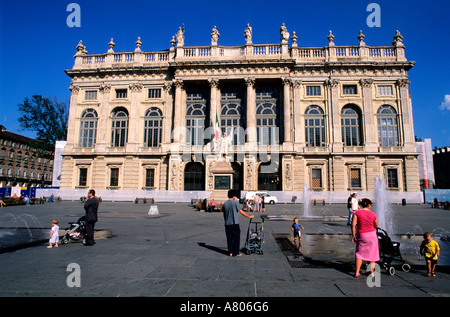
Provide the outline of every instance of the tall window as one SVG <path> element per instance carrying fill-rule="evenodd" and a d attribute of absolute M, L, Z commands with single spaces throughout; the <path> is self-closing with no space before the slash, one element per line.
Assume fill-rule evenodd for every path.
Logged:
<path fill-rule="evenodd" d="M 305 112 L 305 137 L 307 146 L 316 147 L 325 145 L 325 128 L 324 111 L 319 106 L 313 105 L 307 108 Z"/>
<path fill-rule="evenodd" d="M 206 121 L 206 109 L 208 94 L 205 90 L 201 89 L 188 89 L 186 97 L 187 106 L 186 113 L 186 126 L 187 130 L 186 137 L 186 143 L 193 145 L 204 145 L 204 130 L 207 124 Z"/>
<path fill-rule="evenodd" d="M 161 110 L 155 107 L 152 107 L 146 111 L 145 115 L 144 128 L 144 146 L 149 147 L 159 147 L 161 143 L 162 133 L 162 114 Z"/>
<path fill-rule="evenodd" d="M 388 188 L 390 188 L 394 189 L 398 188 L 398 170 L 395 168 L 390 168 L 388 169 L 387 170 L 387 182 Z"/>
<path fill-rule="evenodd" d="M 145 187 L 150 188 L 154 187 L 155 169 L 151 168 L 149 168 L 147 169 L 146 170 Z"/>
<path fill-rule="evenodd" d="M 322 169 L 320 168 L 312 168 L 311 171 L 311 189 L 315 189 L 317 190 L 322 189 Z"/>
<path fill-rule="evenodd" d="M 87 186 L 87 168 L 80 168 L 79 171 L 79 183 L 78 185 L 83 187 L 86 186 Z"/>
<path fill-rule="evenodd" d="M 96 144 L 97 124 L 98 119 L 96 111 L 92 109 L 87 109 L 81 114 L 80 128 L 79 147 L 92 147 Z"/>
<path fill-rule="evenodd" d="M 110 171 L 110 186 L 113 187 L 118 187 L 119 185 L 119 168 L 111 168 Z"/>
<path fill-rule="evenodd" d="M 351 168 L 350 171 L 350 182 L 351 188 L 361 188 L 361 169 L 357 168 Z"/>
<path fill-rule="evenodd" d="M 206 105 L 198 104 L 193 104 L 188 107 L 186 114 L 186 126 L 188 132 L 186 136 L 186 143 L 193 145 L 203 145 L 204 139 L 204 132 L 206 112 Z"/>
<path fill-rule="evenodd" d="M 278 89 L 271 87 L 257 87 L 256 92 L 256 101 L 257 105 L 256 112 L 257 140 L 259 145 L 272 145 L 279 144 L 279 110 L 278 106 L 279 94 Z"/>
<path fill-rule="evenodd" d="M 341 114 L 341 118 L 342 140 L 344 146 L 357 146 L 362 145 L 363 142 L 361 136 L 361 115 L 359 110 L 356 106 L 352 105 L 347 105 L 343 107 Z"/>
<path fill-rule="evenodd" d="M 380 146 L 399 146 L 398 127 L 398 123 L 396 110 L 392 106 L 388 105 L 383 105 L 378 109 L 377 114 L 378 130 L 378 134 L 379 142 Z"/>
<path fill-rule="evenodd" d="M 128 130 L 128 111 L 124 108 L 117 108 L 112 112 L 112 116 L 111 141 L 111 147 L 123 147 L 127 144 Z"/>

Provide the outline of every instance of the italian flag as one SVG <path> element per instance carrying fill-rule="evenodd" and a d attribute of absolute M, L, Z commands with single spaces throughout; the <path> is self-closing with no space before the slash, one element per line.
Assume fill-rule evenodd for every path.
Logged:
<path fill-rule="evenodd" d="M 219 120 L 217 112 L 216 111 L 215 127 L 215 140 L 218 140 L 220 137 L 221 132 L 219 124 Z"/>

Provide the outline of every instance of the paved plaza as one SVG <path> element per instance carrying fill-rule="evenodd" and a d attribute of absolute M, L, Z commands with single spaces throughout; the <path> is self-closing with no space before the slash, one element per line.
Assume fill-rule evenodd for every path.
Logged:
<path fill-rule="evenodd" d="M 58 297 L 89 296 L 112 297 L 120 296 L 181 297 L 256 298 L 289 297 L 438 297 L 450 295 L 450 274 L 447 263 L 438 262 L 437 277 L 426 277 L 424 263 L 419 257 L 410 272 L 404 272 L 398 267 L 395 275 L 391 276 L 382 271 L 378 287 L 368 287 L 366 276 L 354 277 L 353 259 L 336 261 L 326 261 L 320 264 L 320 258 L 312 265 L 301 265 L 304 258 L 280 244 L 280 237 L 285 237 L 284 242 L 288 241 L 293 216 L 302 216 L 302 204 L 283 204 L 268 206 L 265 214 L 263 255 L 255 254 L 227 257 L 223 218 L 220 212 L 210 213 L 196 211 L 189 203 L 158 203 L 159 215 L 148 215 L 150 204 L 126 202 L 102 202 L 99 209 L 99 221 L 96 227 L 96 246 L 86 248 L 80 243 L 72 243 L 48 250 L 46 241 L 20 249 L 0 253 L 0 297 L 32 296 Z M 428 231 L 443 235 L 450 231 L 450 212 L 442 209 L 433 209 L 428 205 L 393 205 L 397 233 L 415 235 Z M 9 207 L 0 209 L 0 225 L 13 216 L 27 221 L 34 227 L 50 228 L 52 218 L 58 218 L 62 229 L 71 221 L 75 221 L 84 213 L 83 204 L 79 202 L 59 202 L 42 205 Z M 331 219 L 301 220 L 304 237 L 315 236 L 327 237 L 332 240 L 340 236 L 340 242 L 354 249 L 349 234 L 351 229 L 346 224 L 346 205 L 312 206 L 313 214 L 335 216 Z M 240 216 L 242 247 L 245 241 L 248 219 Z M 79 268 L 79 285 L 68 286 L 73 279 L 73 263 Z M 448 257 L 445 252 L 450 242 L 436 238 L 443 251 L 441 259 L 445 262 Z M 339 259 L 340 248 L 336 248 L 334 256 Z M 257 220 L 261 214 L 255 214 Z"/>

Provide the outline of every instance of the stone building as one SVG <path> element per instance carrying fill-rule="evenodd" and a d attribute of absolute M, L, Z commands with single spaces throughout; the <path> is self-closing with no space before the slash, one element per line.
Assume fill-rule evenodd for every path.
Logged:
<path fill-rule="evenodd" d="M 13 187 L 17 186 L 24 187 L 43 187 L 52 185 L 53 161 L 53 149 L 50 147 L 46 148 L 38 147 L 40 141 L 7 131 L 5 127 L 0 124 L 0 187 Z"/>
<path fill-rule="evenodd" d="M 331 31 L 327 37 L 329 44 L 324 47 L 301 47 L 295 32 L 290 35 L 284 23 L 280 29 L 280 44 L 255 44 L 252 40 L 252 29 L 249 24 L 244 31 L 245 44 L 231 47 L 219 45 L 219 32 L 215 26 L 211 31 L 211 46 L 186 46 L 184 24 L 172 38 L 170 49 L 156 52 L 143 52 L 139 37 L 134 52 L 115 53 L 113 38 L 109 44 L 109 50 L 103 54 L 88 54 L 82 42 L 78 44 L 73 68 L 65 71 L 72 79 L 67 146 L 64 148 L 60 188 L 67 190 L 94 188 L 104 196 L 121 191 L 131 191 L 137 196 L 173 193 L 177 195 L 194 191 L 206 192 L 233 187 L 244 191 L 255 190 L 275 191 L 287 201 L 304 189 L 304 184 L 318 196 L 337 201 L 346 199 L 350 191 L 374 193 L 375 176 L 384 177 L 394 196 L 420 200 L 419 170 L 415 145 L 408 73 L 415 63 L 406 59 L 403 38 L 397 30 L 392 46 L 367 46 L 361 31 L 356 37 L 358 45 L 337 46 Z"/>

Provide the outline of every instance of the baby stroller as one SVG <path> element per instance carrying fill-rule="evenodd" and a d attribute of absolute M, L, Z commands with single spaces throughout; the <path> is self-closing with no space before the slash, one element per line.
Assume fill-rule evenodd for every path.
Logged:
<path fill-rule="evenodd" d="M 402 257 L 400 251 L 400 242 L 393 242 L 384 229 L 377 228 L 377 233 L 379 245 L 380 259 L 380 263 L 383 268 L 391 275 L 395 275 L 395 269 L 392 263 L 393 261 L 397 261 L 402 263 L 402 270 L 405 272 L 410 272 L 411 266 L 405 262 Z"/>
<path fill-rule="evenodd" d="M 85 239 L 84 237 L 86 233 L 85 224 L 85 216 L 83 216 L 79 218 L 77 222 L 69 222 L 70 227 L 66 228 L 66 230 L 68 230 L 61 240 L 62 245 L 63 244 L 67 244 L 70 240 L 79 242 L 81 241 L 84 245 L 85 243 Z"/>
<path fill-rule="evenodd" d="M 261 218 L 262 221 L 251 221 L 254 219 L 250 219 L 247 234 L 246 240 L 244 248 L 244 252 L 248 255 L 252 253 L 257 253 L 261 255 L 263 254 L 262 246 L 264 242 L 263 235 L 263 228 L 264 220 L 265 219 Z"/>

